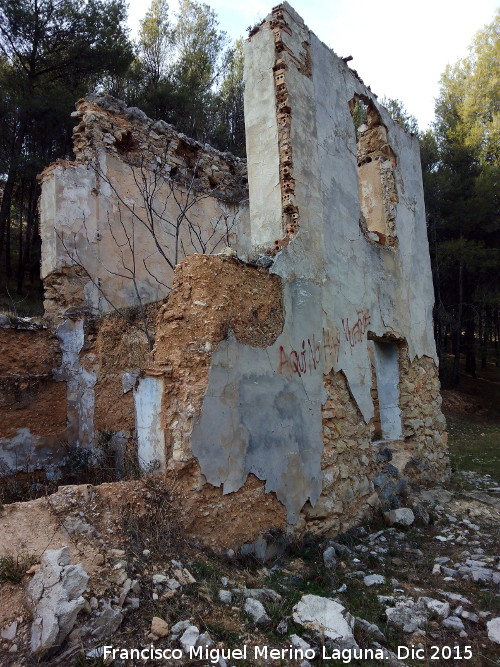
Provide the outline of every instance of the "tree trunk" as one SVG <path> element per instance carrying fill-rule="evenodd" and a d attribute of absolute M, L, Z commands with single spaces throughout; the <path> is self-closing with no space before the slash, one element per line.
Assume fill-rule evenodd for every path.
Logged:
<path fill-rule="evenodd" d="M 10 214 L 11 206 L 21 153 L 27 128 L 27 123 L 25 119 L 21 119 L 19 129 L 12 148 L 7 180 L 5 184 L 0 210 L 0 259 L 4 248 L 4 241 L 6 234 L 6 229 Z"/>
<path fill-rule="evenodd" d="M 25 185 L 25 180 L 22 178 L 19 202 L 19 225 L 18 248 L 17 284 L 17 291 L 19 295 L 23 289 L 24 279 L 24 264 L 23 241 L 23 227 L 24 207 Z"/>
<path fill-rule="evenodd" d="M 500 328 L 499 315 L 499 311 L 497 308 L 495 311 L 494 323 L 493 328 L 494 326 L 494 337 L 495 359 L 495 366 L 498 367 L 500 366 L 500 344 L 499 346 L 500 338 Z"/>
<path fill-rule="evenodd" d="M 5 227 L 5 275 L 8 280 L 11 276 L 12 269 L 11 264 L 11 221 L 10 211 L 7 217 Z"/>
<path fill-rule="evenodd" d="M 37 186 L 34 187 L 34 192 L 31 215 L 32 219 L 32 230 L 30 243 L 31 247 L 30 276 L 30 281 L 33 283 L 35 279 L 40 277 L 40 254 L 41 240 L 39 234 L 37 220 L 37 210 L 36 205 L 38 190 Z"/>
<path fill-rule="evenodd" d="M 465 329 L 464 344 L 466 359 L 465 371 L 475 379 L 477 378 L 476 371 L 475 337 L 475 322 L 473 306 L 468 304 L 465 308 Z"/>
<path fill-rule="evenodd" d="M 34 207 L 33 202 L 34 196 L 34 192 L 36 192 L 36 187 L 34 183 L 30 182 L 28 195 L 27 212 L 27 220 L 23 256 L 24 272 L 28 267 L 31 273 L 31 261 L 32 245 L 32 234 L 34 218 Z"/>
<path fill-rule="evenodd" d="M 456 325 L 454 331 L 454 361 L 453 365 L 451 383 L 453 387 L 458 387 L 459 383 L 460 363 L 461 340 L 462 326 L 463 300 L 463 264 L 460 259 L 459 268 L 458 285 L 459 289 L 458 308 Z"/>
<path fill-rule="evenodd" d="M 490 321 L 491 315 L 489 307 L 485 306 L 484 310 L 483 321 L 483 325 L 481 341 L 481 368 L 484 369 L 487 367 L 487 362 L 488 346 L 490 330 Z"/>

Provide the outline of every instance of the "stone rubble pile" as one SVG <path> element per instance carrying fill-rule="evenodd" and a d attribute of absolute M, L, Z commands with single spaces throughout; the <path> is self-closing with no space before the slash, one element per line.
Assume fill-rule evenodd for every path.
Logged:
<path fill-rule="evenodd" d="M 40 569 L 35 574 L 28 587 L 28 595 L 34 608 L 33 614 L 34 618 L 31 628 L 31 652 L 42 655 L 54 647 L 60 646 L 74 626 L 78 614 L 85 606 L 85 598 L 81 595 L 86 589 L 89 577 L 80 564 L 71 565 L 69 548 L 65 547 L 61 550 L 47 550 L 42 557 Z"/>
<path fill-rule="evenodd" d="M 321 594 L 302 593 L 291 605 L 289 600 L 308 580 L 304 578 L 304 561 L 276 555 L 258 571 L 260 578 L 240 578 L 246 570 L 233 569 L 209 585 L 191 561 L 175 559 L 156 562 L 149 547 L 138 553 L 138 561 L 127 548 L 109 547 L 97 561 L 103 575 L 100 591 L 81 563 L 71 564 L 69 547 L 44 552 L 40 565 L 29 569 L 32 578 L 26 589 L 34 617 L 29 627 L 21 615 L 0 627 L 0 647 L 10 653 L 19 653 L 25 645 L 28 652 L 42 658 L 63 651 L 78 651 L 82 645 L 88 658 L 99 657 L 99 645 L 110 637 L 122 636 L 124 621 L 144 613 L 147 624 L 136 643 L 173 647 L 187 655 L 192 648 L 220 647 L 225 643 L 200 623 L 199 615 L 186 613 L 186 600 L 203 598 L 220 611 L 240 618 L 241 636 L 280 637 L 290 646 L 319 657 L 322 647 L 357 650 L 361 646 L 382 647 L 388 664 L 405 666 L 387 647 L 389 640 L 417 646 L 446 639 L 447 643 L 473 643 L 479 637 L 485 652 L 500 645 L 500 615 L 482 605 L 479 594 L 486 593 L 493 599 L 500 597 L 500 557 L 495 529 L 496 505 L 468 503 L 441 489 L 423 492 L 409 501 L 410 506 L 381 515 L 386 525 L 379 529 L 362 526 L 352 530 L 345 539 L 324 540 L 315 565 L 332 584 Z M 88 516 L 67 516 L 61 524 L 72 539 L 93 541 L 100 534 Z M 160 612 L 179 602 L 184 610 L 177 619 Z M 377 611 L 356 608 L 356 595 L 369 599 Z M 218 667 L 232 667 L 232 662 L 220 657 Z M 237 562 L 235 552 L 226 554 L 226 562 Z M 273 551 L 270 541 L 261 554 Z M 156 604 L 159 613 L 150 613 Z M 254 553 L 245 558 L 257 560 Z M 301 667 L 313 664 L 306 660 Z"/>

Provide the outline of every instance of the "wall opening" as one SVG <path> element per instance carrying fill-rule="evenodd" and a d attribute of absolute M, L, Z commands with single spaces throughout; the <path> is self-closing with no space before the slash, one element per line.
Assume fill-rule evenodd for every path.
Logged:
<path fill-rule="evenodd" d="M 395 246 L 397 241 L 395 226 L 396 211 L 395 206 L 398 200 L 394 174 L 397 161 L 395 154 L 388 142 L 386 126 L 382 123 L 379 113 L 369 98 L 357 95 L 349 101 L 349 107 L 355 128 L 357 143 L 358 187 L 361 213 L 360 224 L 368 240 L 381 245 Z"/>
<path fill-rule="evenodd" d="M 372 363 L 372 398 L 374 406 L 374 431 L 372 441 L 385 440 L 395 440 L 402 439 L 402 428 L 401 413 L 399 405 L 399 348 L 395 343 L 384 341 L 374 341 L 369 342 L 370 355 Z"/>

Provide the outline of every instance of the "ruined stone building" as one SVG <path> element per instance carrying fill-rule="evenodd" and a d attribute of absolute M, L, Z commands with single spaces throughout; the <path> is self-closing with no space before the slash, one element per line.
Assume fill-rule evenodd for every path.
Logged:
<path fill-rule="evenodd" d="M 75 161 L 54 163 L 43 172 L 40 207 L 46 319 L 42 322 L 2 320 L 0 369 L 3 405 L 0 432 L 0 464 L 3 477 L 38 469 L 56 478 L 71 448 L 98 452 L 103 442 L 115 452 L 118 475 L 126 452 L 133 448 L 144 471 L 160 469 L 181 497 L 188 530 L 210 541 L 214 526 L 224 525 L 223 544 L 238 545 L 270 529 L 339 533 L 379 507 L 398 507 L 410 487 L 444 478 L 448 470 L 445 423 L 442 413 L 432 321 L 433 297 L 418 142 L 395 123 L 353 70 L 313 34 L 286 2 L 251 32 L 245 46 L 245 110 L 247 162 L 200 144 L 109 97 L 79 100 L 74 135 Z M 365 108 L 367 121 L 356 131 L 352 116 L 354 108 Z"/>

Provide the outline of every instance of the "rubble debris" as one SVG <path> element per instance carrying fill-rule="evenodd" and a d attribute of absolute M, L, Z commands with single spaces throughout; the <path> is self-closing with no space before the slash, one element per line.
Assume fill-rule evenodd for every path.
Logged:
<path fill-rule="evenodd" d="M 42 557 L 40 569 L 35 574 L 28 587 L 28 594 L 34 608 L 34 618 L 31 629 L 31 651 L 39 655 L 44 655 L 53 648 L 61 645 L 63 641 L 73 628 L 77 615 L 85 607 L 85 600 L 82 595 L 86 588 L 89 578 L 81 564 L 71 565 L 69 547 L 64 547 L 58 550 L 47 550 Z"/>

